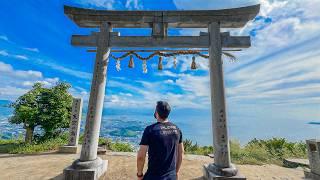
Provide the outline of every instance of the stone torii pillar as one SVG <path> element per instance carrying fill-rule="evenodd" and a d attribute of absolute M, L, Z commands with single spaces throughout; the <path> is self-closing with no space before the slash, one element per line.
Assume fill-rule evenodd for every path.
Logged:
<path fill-rule="evenodd" d="M 219 22 L 213 22 L 209 24 L 208 30 L 210 43 L 209 48 L 209 63 L 210 75 L 211 97 L 211 102 L 213 139 L 214 149 L 214 163 L 204 166 L 204 177 L 207 179 L 217 179 L 220 177 L 224 177 L 224 179 L 247 179 L 244 177 L 239 175 L 237 170 L 235 166 L 231 163 L 230 152 L 230 148 L 228 134 L 226 109 L 224 81 L 223 73 L 222 50 L 221 35 L 220 30 L 220 26 Z"/>
<path fill-rule="evenodd" d="M 109 162 L 98 157 L 97 158 L 98 139 L 99 141 L 100 127 L 104 100 L 106 84 L 106 75 L 109 55 L 110 51 L 109 44 L 109 35 L 111 30 L 111 26 L 107 23 L 103 23 L 100 28 L 100 32 L 98 36 L 97 43 L 97 51 L 90 94 L 87 116 L 84 135 L 84 141 L 82 147 L 80 159 L 76 160 L 73 164 L 64 170 L 64 176 L 66 180 L 78 180 L 97 179 L 106 172 L 108 163 Z"/>

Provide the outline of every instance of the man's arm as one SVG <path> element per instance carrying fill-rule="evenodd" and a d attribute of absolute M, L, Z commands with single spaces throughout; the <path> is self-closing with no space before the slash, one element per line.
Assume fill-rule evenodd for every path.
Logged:
<path fill-rule="evenodd" d="M 184 152 L 184 147 L 182 142 L 178 144 L 177 156 L 176 171 L 178 175 L 181 166 Z"/>
<path fill-rule="evenodd" d="M 146 145 L 140 145 L 140 148 L 137 154 L 137 171 L 138 175 L 140 175 L 144 172 L 143 171 L 145 160 L 146 155 L 148 148 L 148 146 Z"/>

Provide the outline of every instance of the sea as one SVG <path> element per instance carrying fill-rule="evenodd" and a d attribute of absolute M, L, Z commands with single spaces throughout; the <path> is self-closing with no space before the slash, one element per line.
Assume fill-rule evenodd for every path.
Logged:
<path fill-rule="evenodd" d="M 244 118 L 229 118 L 228 126 L 230 138 L 239 142 L 243 145 L 245 144 L 254 138 L 261 139 L 267 139 L 275 137 L 285 138 L 293 142 L 304 141 L 307 139 L 320 138 L 320 122 L 311 122 L 307 119 L 296 119 L 280 117 L 277 119 L 258 119 L 252 115 Z M 101 125 L 100 136 L 110 138 L 117 141 L 124 141 L 136 146 L 138 145 L 143 131 L 145 127 L 156 122 L 153 116 L 154 110 L 150 109 L 149 110 L 123 109 L 116 109 L 106 108 L 103 112 L 103 116 Z M 211 115 L 210 110 L 181 109 L 177 109 L 171 113 L 170 120 L 177 125 L 183 131 L 183 139 L 189 139 L 200 145 L 213 145 Z M 22 136 L 25 132 L 22 125 L 18 125 L 10 124 L 8 120 L 13 113 L 13 109 L 8 107 L 9 101 L 0 100 L 0 137 L 7 139 Z M 81 132 L 83 132 L 85 123 L 85 111 L 83 112 L 81 126 Z"/>

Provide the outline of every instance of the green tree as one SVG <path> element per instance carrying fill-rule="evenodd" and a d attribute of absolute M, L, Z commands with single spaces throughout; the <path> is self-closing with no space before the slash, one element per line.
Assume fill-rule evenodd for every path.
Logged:
<path fill-rule="evenodd" d="M 43 92 L 39 100 L 40 107 L 39 112 L 39 117 L 41 121 L 40 125 L 44 132 L 43 138 L 45 139 L 52 138 L 60 134 L 64 129 L 69 127 L 71 113 L 72 103 L 72 96 L 68 92 L 68 90 L 71 86 L 65 83 L 60 83 L 48 90 Z"/>
<path fill-rule="evenodd" d="M 23 124 L 23 126 L 26 130 L 25 141 L 27 143 L 31 143 L 33 139 L 34 135 L 34 130 L 38 125 L 43 131 L 42 139 L 46 139 L 57 136 L 61 133 L 63 129 L 68 127 L 70 121 L 72 101 L 72 96 L 68 93 L 68 89 L 71 87 L 69 84 L 61 82 L 51 88 L 46 88 L 40 83 L 35 83 L 32 89 L 20 97 L 11 105 L 14 109 L 13 115 L 10 119 L 10 122 L 16 124 Z"/>

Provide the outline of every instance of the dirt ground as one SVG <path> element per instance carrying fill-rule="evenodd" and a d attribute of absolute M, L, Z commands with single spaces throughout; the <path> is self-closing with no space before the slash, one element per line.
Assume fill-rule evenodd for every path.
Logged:
<path fill-rule="evenodd" d="M 35 180 L 52 179 L 57 180 L 62 179 L 62 174 L 63 169 L 72 163 L 79 155 L 52 153 L 44 153 L 46 154 L 30 155 L 16 155 L 0 154 L 0 180 Z M 284 180 L 303 179 L 303 169 L 292 169 L 281 167 L 274 165 L 265 165 L 261 166 L 251 165 L 237 165 L 239 171 L 249 179 L 256 180 L 260 179 L 267 180 L 276 180 L 274 179 Z M 111 152 L 106 155 L 99 156 L 104 159 L 108 159 L 109 163 L 107 173 L 104 179 L 109 180 L 132 180 L 136 179 L 135 175 L 136 171 L 136 158 L 134 153 L 111 153 Z M 190 179 L 197 180 L 201 179 L 202 173 L 202 165 L 214 161 L 211 158 L 203 156 L 186 155 L 184 159 L 180 175 L 181 180 Z"/>

